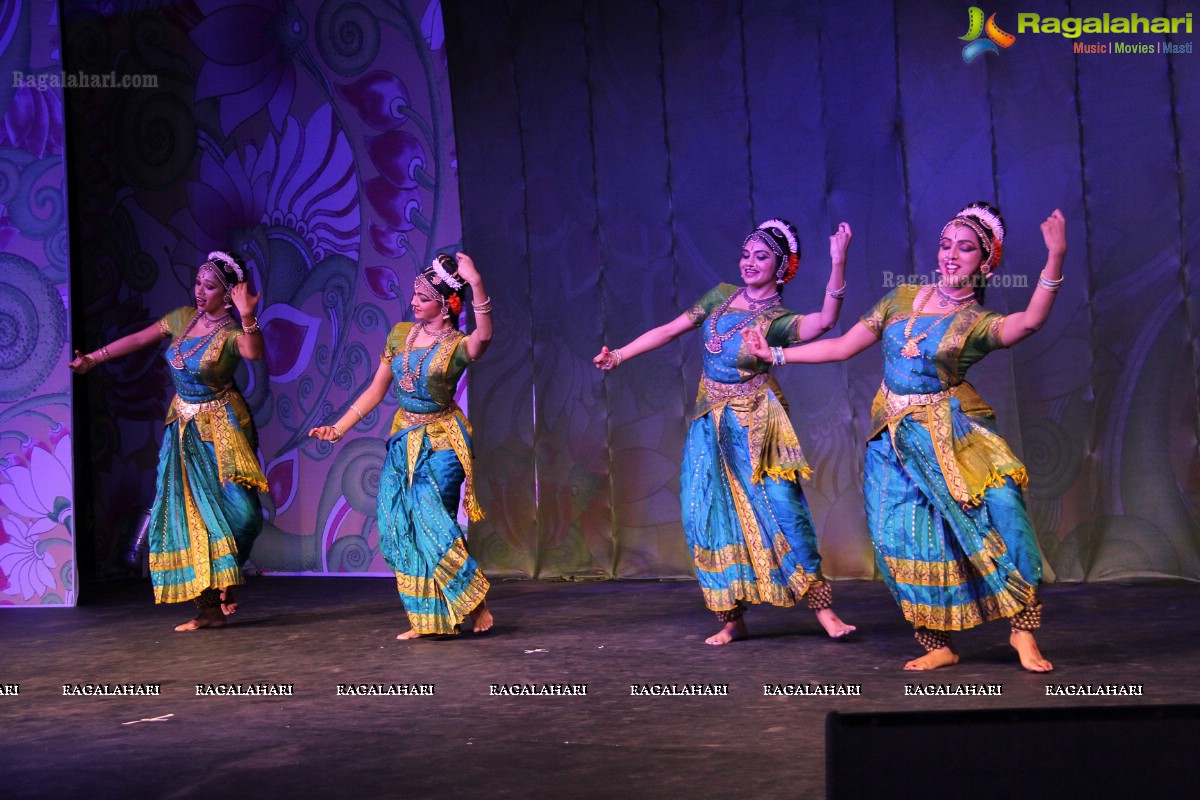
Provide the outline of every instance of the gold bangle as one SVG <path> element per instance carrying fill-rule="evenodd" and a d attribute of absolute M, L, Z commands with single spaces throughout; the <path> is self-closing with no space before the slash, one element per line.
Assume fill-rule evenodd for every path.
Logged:
<path fill-rule="evenodd" d="M 106 361 L 110 360 L 111 356 L 108 349 L 107 345 L 101 347 L 100 353 L 103 357 L 102 361 Z"/>
<path fill-rule="evenodd" d="M 336 438 L 332 441 L 336 442 L 340 441 L 344 435 L 344 433 L 336 424 L 329 426 L 332 427 L 336 434 Z"/>
<path fill-rule="evenodd" d="M 248 326 L 243 325 L 243 332 L 246 334 L 252 334 L 261 331 L 261 327 L 258 324 L 256 320 L 252 325 Z"/>
<path fill-rule="evenodd" d="M 364 416 L 360 410 L 352 403 L 349 408 L 357 414 L 360 422 L 364 419 Z"/>

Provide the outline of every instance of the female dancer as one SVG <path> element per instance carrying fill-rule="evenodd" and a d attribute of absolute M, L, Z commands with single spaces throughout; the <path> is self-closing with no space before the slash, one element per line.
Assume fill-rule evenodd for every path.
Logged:
<path fill-rule="evenodd" d="M 840 638 L 856 629 L 842 622 L 832 610 L 832 590 L 821 574 L 815 529 L 798 479 L 811 473 L 787 414 L 786 401 L 767 364 L 744 351 L 738 332 L 766 325 L 768 339 L 777 344 L 792 344 L 817 338 L 836 323 L 845 289 L 844 267 L 852 230 L 844 221 L 830 238 L 831 272 L 821 312 L 802 316 L 783 308 L 779 291 L 797 272 L 800 252 L 795 228 L 785 220 L 768 220 L 744 239 L 739 266 L 744 286 L 718 284 L 681 317 L 648 331 L 620 349 L 603 348 L 593 361 L 602 370 L 614 369 L 624 360 L 655 349 L 700 326 L 704 331 L 703 371 L 697 402 L 685 443 L 681 485 L 683 527 L 694 557 L 706 605 L 715 612 L 723 627 L 705 643 L 721 646 L 748 634 L 743 618 L 746 603 L 766 602 L 788 608 L 805 596 L 829 636 Z"/>
<path fill-rule="evenodd" d="M 471 426 L 454 399 L 455 388 L 466 367 L 485 352 L 492 335 L 491 304 L 473 260 L 459 252 L 454 259 L 442 254 L 416 277 L 412 302 L 414 322 L 397 324 L 390 333 L 373 383 L 335 424 L 313 428 L 308 435 L 333 443 L 382 401 L 393 382 L 400 405 L 394 417 L 378 493 L 377 511 L 381 553 L 396 573 L 398 590 L 411 627 L 396 638 L 405 640 L 431 634 L 454 634 L 468 614 L 474 615 L 474 632 L 488 631 L 494 621 L 484 599 L 490 585 L 467 549 L 463 534 L 456 521 L 460 487 L 465 486 L 464 507 L 473 522 L 484 516 L 475 498 L 470 444 Z M 456 328 L 462 308 L 462 289 L 470 284 L 477 327 L 468 337 Z"/>
<path fill-rule="evenodd" d="M 77 351 L 69 369 L 83 375 L 97 364 L 156 344 L 163 338 L 173 339 L 165 354 L 177 393 L 169 405 L 157 472 L 156 497 L 152 507 L 149 534 L 151 574 L 156 604 L 194 600 L 199 609 L 198 617 L 175 627 L 176 632 L 223 626 L 237 607 L 231 587 L 245 583 L 241 570 L 263 525 L 258 492 L 268 488 L 256 455 L 257 435 L 251 414 L 231 378 L 241 359 L 257 360 L 263 357 L 263 339 L 253 312 L 260 297 L 249 292 L 245 269 L 231 254 L 215 250 L 199 268 L 194 282 L 195 306 L 176 309 L 152 325 L 83 356 Z M 236 324 L 229 310 L 236 306 L 242 326 Z"/>
<path fill-rule="evenodd" d="M 969 204 L 942 229 L 938 259 L 939 282 L 930 286 L 901 286 L 886 296 L 842 337 L 795 348 L 772 348 L 759 331 L 746 331 L 747 350 L 776 363 L 817 363 L 846 360 L 882 339 L 885 377 L 872 406 L 872 435 L 865 458 L 866 512 L 879 569 L 927 654 L 906 664 L 905 670 L 927 670 L 958 663 L 949 634 L 1000 618 L 1010 619 L 1010 641 L 1026 670 L 1045 673 L 1054 667 L 1039 651 L 1032 632 L 1040 627 L 1042 605 L 1035 594 L 1041 575 L 1041 555 L 1021 497 L 1027 471 L 994 430 L 994 413 L 963 378 L 968 368 L 993 349 L 1015 345 L 1039 329 L 1047 319 L 1060 284 L 1066 245 L 1064 215 L 1057 209 L 1040 226 L 1049 255 L 1026 311 L 1005 315 L 984 310 L 977 302 L 988 277 L 1000 264 L 1006 230 L 998 211 L 987 203 Z"/>

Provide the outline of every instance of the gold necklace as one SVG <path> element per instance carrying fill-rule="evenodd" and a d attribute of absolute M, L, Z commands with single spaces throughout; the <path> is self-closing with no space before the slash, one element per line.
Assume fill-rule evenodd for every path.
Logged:
<path fill-rule="evenodd" d="M 185 352 L 181 349 L 181 345 L 203 314 L 197 310 L 196 315 L 191 319 L 180 336 L 175 339 L 173 343 L 174 355 L 168 359 L 172 366 L 181 370 L 185 368 L 185 360 L 195 354 L 205 349 L 219 331 L 226 327 L 231 321 L 231 316 L 227 314 L 208 334 L 200 338 L 197 344 L 191 347 Z"/>
<path fill-rule="evenodd" d="M 781 303 L 781 299 L 778 293 L 761 300 L 756 300 L 748 296 L 744 288 L 739 288 L 709 316 L 709 330 L 705 342 L 705 347 L 710 353 L 717 354 L 721 352 L 723 344 L 744 328 L 759 319 L 765 311 Z M 718 319 L 723 315 L 735 299 L 744 294 L 750 307 L 746 319 L 736 324 L 724 333 L 718 333 L 717 324 Z"/>
<path fill-rule="evenodd" d="M 970 303 L 974 298 L 974 293 L 959 297 L 954 296 L 945 291 L 941 283 L 933 285 L 939 297 L 938 307 L 943 309 L 948 307 L 949 304 L 953 304 L 957 307 L 962 307 Z"/>
<path fill-rule="evenodd" d="M 914 308 L 904 330 L 905 343 L 900 351 L 901 355 L 907 358 L 917 358 L 920 354 L 919 343 L 924 340 L 932 329 L 943 320 L 974 302 L 973 295 L 968 302 L 954 306 L 940 316 L 921 333 L 917 337 L 912 337 L 912 330 L 916 320 L 932 295 L 933 291 L 927 291 L 919 306 Z"/>
<path fill-rule="evenodd" d="M 432 351 L 441 343 L 459 332 L 451 326 L 439 332 L 429 332 L 425 322 L 418 324 L 414 324 L 407 336 L 401 362 L 402 374 L 398 382 L 401 389 L 410 392 L 414 390 L 416 382 L 420 375 L 425 361 Z M 416 336 L 423 331 L 431 337 L 434 341 L 425 348 L 417 363 L 415 370 L 410 369 L 411 357 Z"/>

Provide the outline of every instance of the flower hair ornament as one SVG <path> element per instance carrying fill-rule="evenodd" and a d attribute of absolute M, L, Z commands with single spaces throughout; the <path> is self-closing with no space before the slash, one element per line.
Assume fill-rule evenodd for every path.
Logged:
<path fill-rule="evenodd" d="M 743 242 L 743 248 L 752 241 L 757 241 L 765 245 L 777 256 L 779 265 L 776 271 L 776 283 L 782 285 L 793 279 L 798 271 L 800 249 L 795 227 L 788 221 L 781 219 L 769 219 L 760 224 Z"/>
<path fill-rule="evenodd" d="M 456 320 L 463 310 L 462 299 L 459 293 L 465 283 L 457 273 L 457 265 L 453 258 L 445 254 L 438 254 L 431 264 L 418 273 L 415 280 L 415 287 L 423 290 L 437 298 L 442 306 L 444 315 L 448 310 Z"/>
<path fill-rule="evenodd" d="M 213 251 L 208 253 L 206 260 L 202 266 L 210 268 L 227 291 L 235 283 L 240 283 L 245 281 L 244 271 L 231 254 L 224 251 Z M 229 279 L 235 275 L 235 279 Z"/>
<path fill-rule="evenodd" d="M 967 227 L 975 233 L 987 255 L 981 270 L 985 277 L 999 267 L 1002 258 L 1005 233 L 1004 223 L 997 209 L 984 202 L 976 202 L 967 205 L 951 220 L 942 228 L 942 239 L 951 227 Z"/>

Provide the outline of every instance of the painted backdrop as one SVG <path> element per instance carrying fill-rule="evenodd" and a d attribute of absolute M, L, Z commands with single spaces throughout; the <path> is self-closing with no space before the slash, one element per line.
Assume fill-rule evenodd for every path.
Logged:
<path fill-rule="evenodd" d="M 75 605 L 77 593 L 70 381 L 68 349 L 68 244 L 64 152 L 63 90 L 26 76 L 61 72 L 57 3 L 44 0 L 6 0 L 0 4 L 0 606 Z"/>
<path fill-rule="evenodd" d="M 440 9 L 438 0 L 356 3 L 337 0 L 185 0 L 166 2 L 71 2 L 64 23 L 68 71 L 153 77 L 153 87 L 73 93 L 68 107 L 74 200 L 77 344 L 88 349 L 147 326 L 173 308 L 191 304 L 193 272 L 212 248 L 232 248 L 246 261 L 263 296 L 259 314 L 268 356 L 236 377 L 260 429 L 261 455 L 271 489 L 264 502 L 267 521 L 251 559 L 264 572 L 343 573 L 386 572 L 375 537 L 374 496 L 393 404 L 382 405 L 336 447 L 305 437 L 309 428 L 338 417 L 372 378 L 388 331 L 408 309 L 413 275 L 436 251 L 460 247 L 456 170 Z M 159 348 L 106 364 L 75 385 L 82 419 L 80 489 L 88 493 L 97 574 L 122 572 L 125 543 L 152 497 L 155 465 L 170 384 Z"/>

